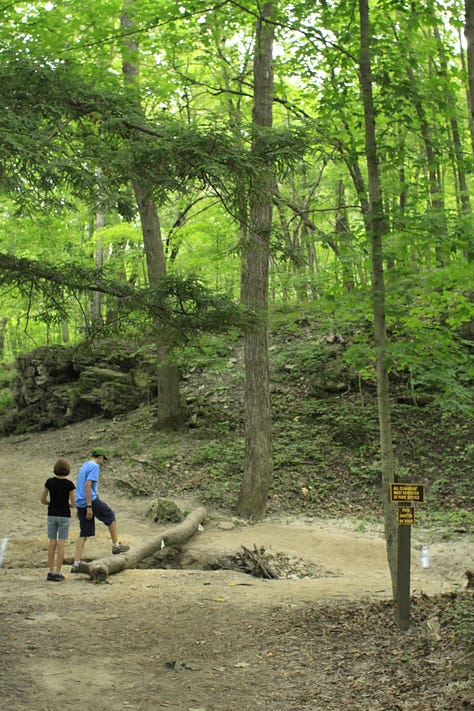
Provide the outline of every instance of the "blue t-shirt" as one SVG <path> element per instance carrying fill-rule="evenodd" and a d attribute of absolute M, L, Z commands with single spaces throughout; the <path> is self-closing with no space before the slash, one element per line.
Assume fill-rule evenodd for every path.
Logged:
<path fill-rule="evenodd" d="M 91 490 L 91 501 L 94 501 L 98 496 L 97 492 L 100 468 L 96 461 L 92 460 L 87 460 L 81 467 L 78 474 L 76 485 L 76 506 L 80 508 L 86 507 L 87 503 L 85 489 L 86 483 L 89 479 L 92 483 Z"/>

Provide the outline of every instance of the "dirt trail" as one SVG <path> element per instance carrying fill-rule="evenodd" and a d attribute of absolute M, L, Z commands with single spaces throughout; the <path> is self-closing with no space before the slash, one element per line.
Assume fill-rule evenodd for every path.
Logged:
<path fill-rule="evenodd" d="M 70 447 L 74 475 L 83 458 L 76 449 L 74 427 L 61 434 L 50 433 L 0 440 L 0 626 L 5 662 L 0 673 L 0 696 L 4 711 L 75 709 L 171 709 L 175 711 L 242 711 L 264 709 L 270 711 L 329 711 L 345 707 L 338 696 L 332 701 L 295 701 L 302 683 L 300 673 L 284 655 L 290 652 L 277 649 L 284 617 L 321 600 L 366 599 L 390 599 L 390 583 L 385 556 L 385 546 L 380 529 L 360 526 L 351 522 L 289 517 L 269 520 L 254 526 L 221 518 L 212 512 L 202 531 L 184 547 L 184 570 L 128 570 L 112 577 L 107 585 L 94 585 L 84 576 L 72 576 L 65 565 L 65 583 L 46 583 L 46 509 L 38 502 L 42 487 L 57 456 Z M 413 532 L 412 592 L 431 594 L 463 588 L 463 572 L 474 561 L 474 546 L 466 540 L 440 542 L 415 528 Z M 202 570 L 203 561 L 237 551 L 243 544 L 251 549 L 255 545 L 302 562 L 317 571 L 317 577 L 266 581 L 227 570 Z M 148 503 L 142 499 L 130 499 L 110 488 L 115 464 L 110 462 L 101 479 L 100 494 L 116 509 L 121 540 L 133 544 L 155 534 L 156 526 L 146 516 Z M 93 559 L 110 553 L 110 544 L 106 528 L 98 524 L 98 536 L 87 544 L 85 553 Z M 420 566 L 418 546 L 422 540 L 429 545 L 431 564 L 426 570 Z M 66 555 L 72 557 L 78 526 L 73 517 Z M 377 711 L 377 707 L 362 705 L 358 708 Z M 316 670 L 308 670 L 314 685 Z"/>

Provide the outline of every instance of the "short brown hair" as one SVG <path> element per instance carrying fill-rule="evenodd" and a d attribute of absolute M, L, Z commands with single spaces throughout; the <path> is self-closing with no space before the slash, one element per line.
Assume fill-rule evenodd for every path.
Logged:
<path fill-rule="evenodd" d="M 65 459 L 61 458 L 57 460 L 54 466 L 53 471 L 56 476 L 69 476 L 71 469 L 70 463 Z"/>

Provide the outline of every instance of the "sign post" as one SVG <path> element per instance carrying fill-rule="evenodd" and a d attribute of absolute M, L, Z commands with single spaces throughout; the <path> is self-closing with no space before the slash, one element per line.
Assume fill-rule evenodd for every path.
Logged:
<path fill-rule="evenodd" d="M 424 485 L 393 483 L 390 486 L 390 501 L 397 503 L 398 531 L 397 576 L 397 603 L 398 623 L 401 630 L 408 629 L 410 621 L 410 579 L 411 557 L 411 526 L 414 522 L 414 508 L 413 503 L 424 503 Z"/>
<path fill-rule="evenodd" d="M 398 622 L 400 630 L 408 630 L 410 621 L 410 580 L 411 558 L 411 525 L 398 524 L 398 556 L 397 579 L 397 600 Z"/>

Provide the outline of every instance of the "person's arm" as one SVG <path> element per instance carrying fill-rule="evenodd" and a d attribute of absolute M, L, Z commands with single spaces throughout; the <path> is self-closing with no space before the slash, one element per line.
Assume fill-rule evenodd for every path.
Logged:
<path fill-rule="evenodd" d="M 47 488 L 45 487 L 44 486 L 43 491 L 41 496 L 41 500 L 40 498 L 42 504 L 47 505 L 49 504 L 48 498 L 48 494 L 49 492 Z"/>
<path fill-rule="evenodd" d="M 76 490 L 72 489 L 69 494 L 69 503 L 70 507 L 74 508 L 76 506 L 75 499 L 75 491 Z"/>
<path fill-rule="evenodd" d="M 93 512 L 91 504 L 92 504 L 92 481 L 88 479 L 85 485 L 85 494 L 87 505 L 87 509 L 86 518 L 90 520 L 93 516 Z"/>
<path fill-rule="evenodd" d="M 87 504 L 87 506 L 91 506 L 92 502 L 92 480 L 87 479 L 85 486 L 85 496 Z"/>

